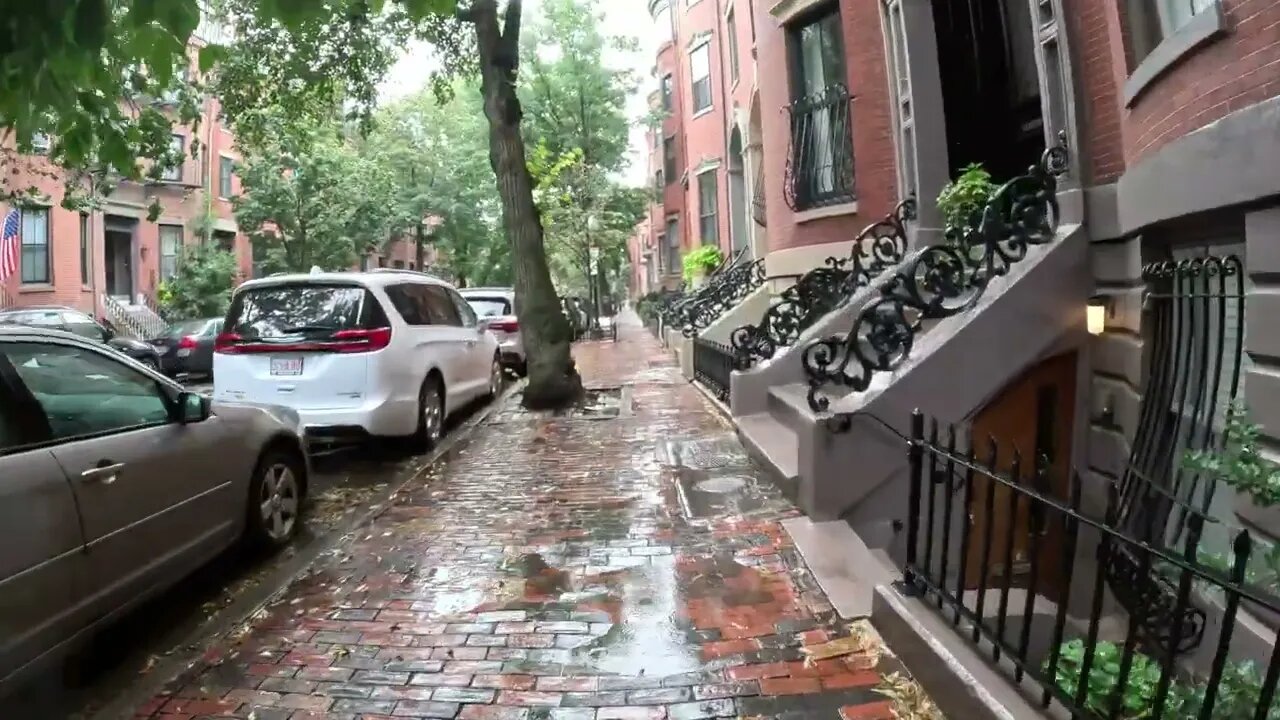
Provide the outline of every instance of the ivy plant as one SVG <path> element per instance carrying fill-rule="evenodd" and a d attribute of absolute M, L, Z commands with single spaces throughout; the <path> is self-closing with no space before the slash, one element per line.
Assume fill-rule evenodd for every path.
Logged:
<path fill-rule="evenodd" d="M 1119 682 L 1123 648 L 1113 643 L 1101 642 L 1096 644 L 1087 682 L 1085 707 L 1103 717 L 1109 717 L 1114 694 Z M 1121 700 L 1119 718 L 1126 720 L 1145 718 L 1151 709 L 1161 673 L 1160 664 L 1143 654 L 1135 653 Z M 1075 697 L 1081 678 L 1086 648 L 1083 640 L 1075 639 L 1060 646 L 1058 667 L 1053 682 L 1070 697 Z M 1179 717 L 1174 701 L 1175 692 L 1166 703 L 1165 717 Z"/>
<path fill-rule="evenodd" d="M 983 208 L 998 188 L 989 172 L 980 164 L 970 164 L 964 168 L 959 176 L 944 187 L 937 199 L 937 205 L 948 230 L 961 231 L 965 228 L 975 227 L 980 220 Z"/>
<path fill-rule="evenodd" d="M 1209 718 L 1213 720 L 1252 720 L 1261 694 L 1261 679 L 1252 662 L 1233 662 L 1226 663 Z M 1117 717 L 1123 720 L 1143 720 L 1151 716 L 1162 670 L 1159 662 L 1142 653 L 1135 652 Z M 1123 648 L 1111 642 L 1096 643 L 1085 696 L 1085 708 L 1102 717 L 1109 717 L 1113 695 L 1119 683 Z M 1206 684 L 1198 680 L 1187 682 L 1172 680 L 1166 697 L 1162 718 L 1186 718 L 1199 717 L 1199 711 L 1205 700 Z M 1058 667 L 1053 682 L 1067 695 L 1074 698 L 1080 683 L 1085 647 L 1081 638 L 1060 645 Z M 1280 703 L 1273 703 L 1265 716 L 1266 720 L 1280 720 Z"/>
<path fill-rule="evenodd" d="M 708 274 L 723 262 L 723 255 L 719 248 L 713 245 L 703 245 L 682 257 L 683 276 L 686 281 L 691 281 L 696 276 Z"/>
<path fill-rule="evenodd" d="M 1259 507 L 1270 507 L 1280 504 L 1280 472 L 1275 465 L 1263 458 L 1258 449 L 1257 439 L 1260 432 L 1259 426 L 1249 423 L 1246 418 L 1246 409 L 1237 401 L 1228 410 L 1226 422 L 1226 439 L 1222 450 L 1190 450 L 1183 457 L 1183 466 L 1187 469 L 1224 483 L 1249 496 Z"/>

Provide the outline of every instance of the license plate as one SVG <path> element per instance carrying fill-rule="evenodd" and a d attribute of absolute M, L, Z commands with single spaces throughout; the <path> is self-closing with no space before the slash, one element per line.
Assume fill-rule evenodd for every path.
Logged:
<path fill-rule="evenodd" d="M 297 376 L 302 374 L 303 368 L 303 359 L 299 357 L 298 358 L 280 357 L 272 357 L 270 363 L 270 373 L 274 376 Z"/>

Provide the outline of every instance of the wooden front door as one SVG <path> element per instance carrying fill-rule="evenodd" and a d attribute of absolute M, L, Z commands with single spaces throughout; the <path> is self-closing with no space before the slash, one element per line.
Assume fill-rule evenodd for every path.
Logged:
<path fill-rule="evenodd" d="M 1068 495 L 1076 384 L 1076 355 L 1073 351 L 1041 362 L 1009 385 L 977 415 L 972 424 L 974 450 L 981 466 L 990 464 L 988 437 L 995 439 L 997 450 L 994 467 L 1007 476 L 1011 473 L 1016 449 L 1021 452 L 1020 483 L 1030 484 L 1065 501 Z M 975 475 L 970 515 L 972 519 L 965 582 L 966 589 L 997 586 L 1003 580 L 1009 524 L 1013 523 L 1013 586 L 1018 586 L 1027 570 L 1032 542 L 1031 517 L 1024 498 L 1011 513 L 1009 490 L 1002 485 L 996 484 L 990 517 L 987 511 L 988 479 Z M 1061 541 L 1058 519 L 1055 515 L 1045 524 L 1039 544 L 1040 574 L 1037 584 L 1051 599 L 1063 588 L 1060 573 Z M 988 525 L 993 533 L 985 582 L 981 576 L 983 544 Z"/>

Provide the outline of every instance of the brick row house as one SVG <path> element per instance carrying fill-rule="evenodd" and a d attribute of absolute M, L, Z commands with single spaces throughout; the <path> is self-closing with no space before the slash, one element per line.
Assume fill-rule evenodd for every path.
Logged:
<path fill-rule="evenodd" d="M 1263 497 L 1184 460 L 1190 451 L 1222 452 L 1230 440 L 1228 407 L 1236 403 L 1257 426 L 1259 458 L 1280 461 L 1280 284 L 1280 2 L 1257 0 L 654 0 L 652 16 L 672 40 L 657 51 L 655 105 L 671 109 L 651 138 L 649 166 L 660 196 L 632 239 L 635 290 L 677 289 L 680 255 L 711 239 L 727 252 L 742 246 L 757 269 L 686 290 L 667 306 L 660 332 L 690 378 L 723 401 L 745 444 L 806 513 L 788 529 L 843 613 L 870 616 L 886 636 L 914 646 L 911 669 L 956 717 L 1038 717 L 1045 703 L 1072 708 L 1075 698 L 1027 684 L 1053 685 L 1040 671 L 1070 637 L 1109 641 L 1169 663 L 1181 682 L 1213 686 L 1213 670 L 1251 659 L 1262 672 L 1273 660 L 1280 605 L 1280 569 L 1258 565 L 1280 538 L 1280 512 Z M 973 163 L 983 166 L 999 188 L 962 221 L 938 195 Z M 715 171 L 716 237 L 694 231 L 708 213 L 698 178 Z M 1212 556 L 1237 560 L 1248 587 L 1207 569 Z M 1184 569 L 1187 592 L 1167 567 L 1185 552 L 1197 561 Z M 938 436 L 914 425 L 913 409 L 938 421 Z M 939 469 L 953 468 L 972 452 L 970 472 Z"/>
<path fill-rule="evenodd" d="M 233 135 L 221 119 L 218 99 L 207 96 L 202 102 L 200 124 L 194 128 L 174 126 L 172 144 L 186 153 L 183 164 L 166 170 L 158 182 L 122 182 L 105 199 L 100 210 L 83 213 L 62 209 L 63 173 L 38 155 L 23 158 L 24 174 L 10 180 L 12 186 L 36 186 L 44 200 L 22 207 L 21 269 L 0 285 L 0 305 L 66 305 L 107 318 L 122 328 L 143 330 L 159 321 L 151 310 L 157 286 L 174 272 L 184 246 L 208 239 L 236 253 L 242 278 L 253 274 L 253 258 L 248 238 L 236 225 L 230 200 L 240 189 L 234 168 L 238 157 Z M 222 30 L 211 23 L 202 23 L 192 41 L 190 73 L 195 71 L 197 49 Z M 163 210 L 154 223 L 146 218 L 152 201 L 158 199 Z M 199 152 L 192 158 L 191 147 L 198 140 Z"/>

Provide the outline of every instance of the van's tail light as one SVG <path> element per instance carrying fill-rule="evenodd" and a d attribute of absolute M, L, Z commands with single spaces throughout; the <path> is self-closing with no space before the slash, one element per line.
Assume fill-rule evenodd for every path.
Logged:
<path fill-rule="evenodd" d="M 215 353 L 230 354 L 236 354 L 242 352 L 243 345 L 239 344 L 244 340 L 239 334 L 232 332 L 222 332 L 217 335 L 215 339 L 214 348 Z"/>
<path fill-rule="evenodd" d="M 391 341 L 392 331 L 390 327 L 369 329 L 354 329 L 340 330 L 333 333 L 332 340 L 321 344 L 321 349 L 334 352 L 347 353 L 373 352 L 388 347 Z"/>
<path fill-rule="evenodd" d="M 513 319 L 503 319 L 501 320 L 494 320 L 489 323 L 488 327 L 493 330 L 509 333 L 513 333 L 519 331 L 519 324 L 517 320 Z"/>
<path fill-rule="evenodd" d="M 328 339 L 288 343 L 251 341 L 233 332 L 225 332 L 218 335 L 215 341 L 215 352 L 225 354 L 244 354 L 300 352 L 360 353 L 377 351 L 388 347 L 391 341 L 392 331 L 390 327 L 368 329 L 347 329 L 335 331 Z"/>

